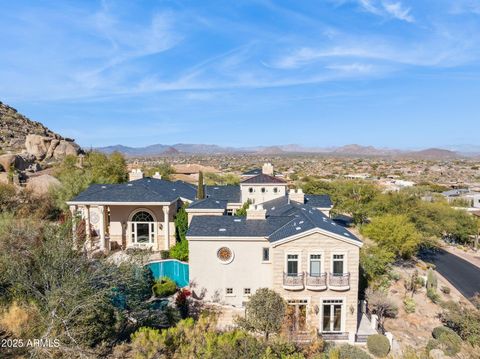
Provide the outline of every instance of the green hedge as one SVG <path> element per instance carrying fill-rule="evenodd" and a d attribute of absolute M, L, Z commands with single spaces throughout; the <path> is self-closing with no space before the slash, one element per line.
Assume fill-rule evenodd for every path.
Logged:
<path fill-rule="evenodd" d="M 162 277 L 162 278 L 156 281 L 153 287 L 153 291 L 156 297 L 166 297 L 171 295 L 175 293 L 176 291 L 176 284 L 174 281 L 167 277 Z"/>
<path fill-rule="evenodd" d="M 367 340 L 367 347 L 370 353 L 374 355 L 376 357 L 383 358 L 387 356 L 390 350 L 390 345 L 389 341 L 386 337 L 386 336 L 380 334 L 376 334 L 376 335 L 369 336 Z"/>

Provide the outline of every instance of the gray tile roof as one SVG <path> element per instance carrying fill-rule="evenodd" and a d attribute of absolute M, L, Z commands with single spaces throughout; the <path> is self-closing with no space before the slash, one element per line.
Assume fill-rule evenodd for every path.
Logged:
<path fill-rule="evenodd" d="M 141 179 L 120 184 L 108 184 L 104 185 L 96 184 L 92 185 L 69 202 L 161 202 L 172 202 L 179 198 L 184 198 L 194 202 L 196 194 L 196 186 L 180 181 L 171 182 L 164 180 L 146 177 Z"/>
<path fill-rule="evenodd" d="M 320 208 L 329 208 L 333 207 L 333 204 L 329 195 L 319 195 L 305 194 L 305 204 L 307 204 L 313 207 Z"/>
<path fill-rule="evenodd" d="M 206 198 L 204 199 L 195 201 L 190 204 L 188 208 L 191 209 L 226 209 L 227 207 L 227 203 L 229 203 L 225 200 L 218 200 L 214 198 Z"/>
<path fill-rule="evenodd" d="M 267 237 L 278 228 L 283 226 L 292 219 L 288 217 L 276 217 L 268 218 L 265 220 L 248 220 L 244 217 L 232 216 L 194 216 L 190 224 L 187 234 L 190 237 Z"/>
<path fill-rule="evenodd" d="M 262 173 L 262 169 L 260 168 L 254 168 L 256 169 L 252 169 L 241 174 L 243 176 L 253 176 L 258 175 Z"/>
<path fill-rule="evenodd" d="M 205 188 L 206 197 L 212 198 L 220 200 L 225 200 L 231 203 L 241 203 L 241 195 L 240 186 L 236 185 L 217 185 L 213 186 L 207 185 Z"/>
<path fill-rule="evenodd" d="M 245 184 L 252 183 L 250 184 L 263 183 L 277 183 L 286 184 L 286 181 L 280 178 L 268 175 L 262 173 L 253 177 L 248 178 L 244 180 L 240 183 Z"/>
<path fill-rule="evenodd" d="M 326 216 L 319 210 L 309 205 L 292 202 L 289 203 L 287 197 L 281 197 L 274 200 L 263 203 L 263 207 L 267 210 L 267 216 L 265 220 L 247 220 L 243 217 L 221 216 L 201 216 L 193 217 L 187 236 L 228 237 L 266 237 L 270 242 L 274 242 L 317 228 L 361 243 L 361 241 L 344 227 L 336 223 Z"/>

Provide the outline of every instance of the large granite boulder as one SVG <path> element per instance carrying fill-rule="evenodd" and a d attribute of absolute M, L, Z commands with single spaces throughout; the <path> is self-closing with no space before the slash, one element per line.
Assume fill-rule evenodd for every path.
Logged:
<path fill-rule="evenodd" d="M 43 160 L 47 160 L 51 158 L 60 159 L 68 155 L 76 155 L 80 153 L 81 149 L 75 142 L 64 139 L 60 139 L 32 134 L 26 135 L 25 145 L 27 152 L 33 155 L 39 161 Z"/>
<path fill-rule="evenodd" d="M 68 155 L 78 155 L 80 152 L 80 147 L 74 142 L 69 141 L 65 140 L 60 140 L 58 144 L 55 148 L 53 153 L 53 157 L 57 159 L 62 158 Z"/>
<path fill-rule="evenodd" d="M 28 170 L 32 170 L 34 171 L 39 170 L 40 166 L 34 166 L 35 162 L 35 158 L 32 154 L 23 153 L 21 154 L 10 154 L 0 155 L 0 166 L 6 172 L 13 166 L 14 169 L 21 171 Z"/>
<path fill-rule="evenodd" d="M 51 188 L 61 186 L 61 182 L 57 179 L 50 175 L 46 174 L 38 176 L 29 178 L 26 185 L 26 188 L 32 191 L 36 195 L 42 195 L 48 193 Z"/>
<path fill-rule="evenodd" d="M 34 134 L 30 134 L 26 136 L 25 144 L 26 150 L 30 154 L 34 155 L 37 160 L 41 160 L 45 159 L 49 149 L 52 139 L 52 138 L 42 136 Z"/>

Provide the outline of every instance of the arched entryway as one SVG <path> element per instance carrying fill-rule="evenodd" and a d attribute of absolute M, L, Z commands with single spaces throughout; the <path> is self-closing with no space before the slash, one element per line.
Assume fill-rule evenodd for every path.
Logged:
<path fill-rule="evenodd" d="M 131 215 L 130 224 L 130 228 L 131 240 L 132 244 L 152 244 L 155 242 L 156 234 L 156 220 L 154 215 L 149 210 L 141 209 L 136 211 Z"/>

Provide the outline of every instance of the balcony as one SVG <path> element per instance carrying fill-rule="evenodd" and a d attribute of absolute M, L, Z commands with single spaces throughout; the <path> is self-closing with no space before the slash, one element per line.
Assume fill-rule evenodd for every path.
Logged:
<path fill-rule="evenodd" d="M 304 287 L 304 272 L 296 274 L 291 274 L 283 273 L 283 288 L 287 290 L 302 290 Z"/>
<path fill-rule="evenodd" d="M 325 273 L 320 273 L 320 275 L 317 275 L 313 276 L 309 274 L 307 275 L 306 282 L 306 287 L 308 290 L 317 291 L 325 290 L 327 287 L 327 274 Z"/>
<path fill-rule="evenodd" d="M 329 289 L 339 291 L 349 290 L 350 288 L 350 273 L 340 274 L 338 274 L 330 273 L 329 278 Z"/>

